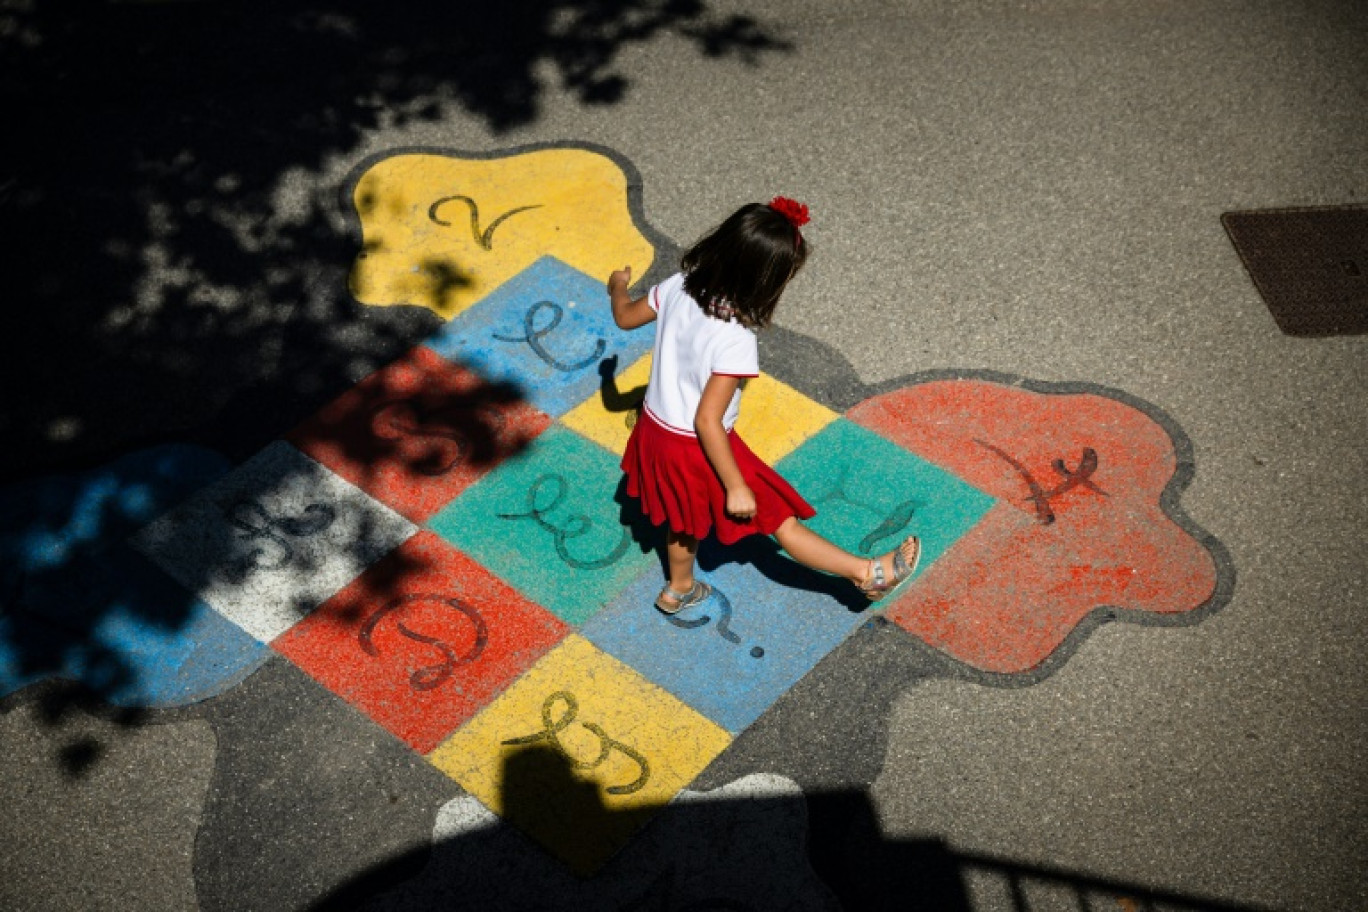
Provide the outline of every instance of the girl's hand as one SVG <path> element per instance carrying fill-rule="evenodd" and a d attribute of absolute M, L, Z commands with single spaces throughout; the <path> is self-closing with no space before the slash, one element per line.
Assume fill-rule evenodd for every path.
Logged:
<path fill-rule="evenodd" d="M 753 518 L 757 512 L 757 506 L 754 494 L 748 486 L 742 485 L 737 488 L 728 490 L 726 494 L 726 513 L 737 519 L 746 520 Z"/>
<path fill-rule="evenodd" d="M 615 324 L 621 329 L 626 330 L 634 329 L 656 320 L 656 313 L 649 304 L 645 295 L 633 300 L 629 296 L 632 273 L 630 265 L 611 273 L 607 282 L 607 288 Z"/>

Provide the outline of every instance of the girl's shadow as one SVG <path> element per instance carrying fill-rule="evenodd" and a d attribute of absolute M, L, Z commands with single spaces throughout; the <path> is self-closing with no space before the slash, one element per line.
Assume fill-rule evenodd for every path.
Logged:
<path fill-rule="evenodd" d="M 769 579 L 786 588 L 810 591 L 828 596 L 853 612 L 862 612 L 870 608 L 870 603 L 846 580 L 810 569 L 785 556 L 778 544 L 770 536 L 754 535 L 732 545 L 723 545 L 712 536 L 700 542 L 698 561 L 701 569 L 710 572 L 727 563 L 749 563 Z M 642 553 L 655 551 L 660 562 L 663 578 L 669 577 L 664 547 L 664 528 L 653 525 L 641 511 L 636 500 L 626 493 L 626 477 L 620 480 L 615 495 L 620 511 L 620 520 L 629 531 Z M 601 378 L 600 395 L 603 406 L 609 413 L 626 415 L 629 426 L 639 416 L 646 391 L 645 385 L 624 392 L 619 388 L 616 377 L 618 358 L 614 355 L 600 361 L 599 370 Z"/>

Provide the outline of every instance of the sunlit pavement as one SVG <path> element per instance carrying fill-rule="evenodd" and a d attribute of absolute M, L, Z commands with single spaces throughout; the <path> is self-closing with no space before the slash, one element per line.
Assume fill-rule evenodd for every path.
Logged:
<path fill-rule="evenodd" d="M 13 908 L 518 908 L 1343 909 L 1367 904 L 1362 649 L 1368 365 L 1362 335 L 1299 339 L 1280 334 L 1219 222 L 1227 210 L 1356 203 L 1367 180 L 1365 13 L 1329 1 L 1288 10 L 1277 4 L 984 4 L 982 8 L 746 9 L 664 8 L 507 15 L 511 31 L 475 62 L 427 58 L 436 11 L 392 22 L 353 8 L 263 20 L 294 30 L 302 63 L 333 39 L 432 77 L 398 89 L 383 69 L 332 89 L 373 88 L 380 102 L 324 101 L 315 82 L 277 88 L 265 123 L 318 147 L 296 159 L 241 121 L 242 149 L 204 145 L 267 87 L 235 82 L 217 115 L 183 97 L 185 135 L 120 129 L 148 115 L 114 88 L 113 114 L 71 117 L 113 131 L 107 163 L 22 164 L 4 187 L 7 222 L 102 197 L 123 167 L 141 183 L 124 209 L 82 220 L 100 282 L 60 277 L 36 254 L 12 363 L 51 392 L 16 401 L 3 511 L 5 612 L 0 617 L 0 767 L 9 783 L 0 896 Z M 765 539 L 700 555 L 714 598 L 672 619 L 649 608 L 662 579 L 657 536 L 621 494 L 617 466 L 648 372 L 650 334 L 615 329 L 601 287 L 608 272 L 630 262 L 641 288 L 673 271 L 679 248 L 740 202 L 784 192 L 812 205 L 815 255 L 761 341 L 763 377 L 747 390 L 740 433 L 819 507 L 814 527 L 854 551 L 873 555 L 915 532 L 926 547 L 916 580 L 885 603 L 870 607 L 846 584 L 800 570 Z M 163 48 L 224 24 L 211 6 L 92 13 Z M 6 14 L 57 57 L 80 44 L 39 11 Z M 67 294 L 89 320 L 60 345 L 42 308 Z"/>

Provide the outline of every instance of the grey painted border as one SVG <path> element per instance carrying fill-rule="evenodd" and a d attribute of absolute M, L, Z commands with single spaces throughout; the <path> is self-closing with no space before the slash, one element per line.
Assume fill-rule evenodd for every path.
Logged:
<path fill-rule="evenodd" d="M 1099 625 L 1115 620 L 1147 626 L 1182 627 L 1197 625 L 1232 601 L 1236 583 L 1236 568 L 1226 546 L 1188 515 L 1179 500 L 1196 473 L 1192 442 L 1176 421 L 1156 405 L 1123 391 L 1092 383 L 1039 381 L 1012 374 L 984 369 L 941 369 L 914 373 L 873 384 L 862 382 L 844 355 L 825 343 L 776 325 L 760 333 L 762 365 L 767 373 L 842 414 L 867 399 L 903 388 L 941 380 L 982 380 L 1048 395 L 1092 394 L 1111 399 L 1137 409 L 1163 428 L 1172 442 L 1177 460 L 1174 474 L 1160 495 L 1160 505 L 1166 516 L 1205 547 L 1216 565 L 1217 581 L 1212 597 L 1195 609 L 1169 616 L 1102 605 L 1085 616 L 1065 640 L 1039 666 L 1020 673 L 985 673 L 927 646 L 930 652 L 944 657 L 940 674 L 997 686 L 1027 686 L 1045 679 L 1064 664 Z M 644 289 L 676 272 L 680 247 L 645 219 L 642 176 L 630 159 L 610 147 L 578 140 L 528 144 L 495 151 L 473 151 L 435 146 L 402 146 L 370 154 L 354 164 L 339 187 L 339 202 L 348 215 L 358 249 L 362 243 L 360 218 L 351 202 L 359 179 L 379 162 L 402 155 L 420 154 L 489 162 L 532 152 L 556 149 L 580 150 L 601 155 L 618 165 L 626 177 L 628 206 L 634 227 L 654 246 L 658 254 L 650 270 L 639 279 L 635 287 Z M 174 717 L 175 710 L 142 710 L 150 715 Z M 0 701 L 0 708 L 13 705 L 15 694 Z M 899 628 L 878 616 L 874 625 Z"/>
<path fill-rule="evenodd" d="M 838 761 L 852 780 L 871 783 L 880 770 L 888 721 L 886 707 L 891 697 L 926 678 L 953 678 L 999 687 L 1023 687 L 1039 683 L 1065 664 L 1100 624 L 1115 620 L 1150 626 L 1181 627 L 1199 623 L 1232 601 L 1236 580 L 1235 567 L 1225 546 L 1188 516 L 1179 500 L 1196 472 L 1191 440 L 1167 413 L 1150 403 L 1122 391 L 1084 382 L 1045 382 L 988 370 L 958 369 L 920 372 L 872 385 L 861 381 L 843 355 L 824 343 L 775 326 L 760 335 L 768 373 L 842 413 L 865 399 L 898 389 L 940 380 L 983 380 L 1048 395 L 1093 394 L 1124 403 L 1150 417 L 1169 434 L 1177 458 L 1176 471 L 1160 495 L 1161 508 L 1174 523 L 1204 545 L 1217 567 L 1217 585 L 1211 597 L 1197 609 L 1172 616 L 1102 606 L 1089 613 L 1041 665 L 1021 673 L 992 674 L 967 666 L 877 615 L 861 626 L 715 760 L 699 781 L 715 778 L 739 763 L 748 772 L 785 765 L 777 757 L 808 767 Z M 183 707 L 130 709 L 110 706 L 78 682 L 49 678 L 0 698 L 0 715 L 33 700 L 55 715 L 73 704 L 103 719 L 126 725 L 153 725 L 200 719 L 210 723 L 217 740 L 213 776 L 195 840 L 196 885 L 209 907 L 231 898 L 202 867 L 215 854 L 216 834 L 229 825 L 221 804 L 238 783 L 251 781 L 252 767 L 235 761 L 257 747 L 232 749 L 221 739 L 274 715 L 291 716 L 290 705 L 251 704 L 254 691 L 282 681 L 305 684 L 305 674 L 277 655 L 247 680 L 202 702 Z M 628 209 L 635 228 L 654 245 L 658 257 L 636 287 L 644 288 L 675 272 L 679 246 L 649 225 L 644 216 L 642 178 L 632 163 L 612 149 L 587 143 L 562 142 L 527 145 L 495 152 L 473 152 L 418 146 L 387 150 L 362 159 L 350 171 L 339 191 L 360 249 L 360 220 L 351 203 L 358 180 L 378 162 L 402 154 L 427 154 L 474 160 L 495 160 L 546 149 L 575 149 L 600 154 L 615 162 L 627 178 Z M 771 740 L 785 737 L 784 721 L 803 715 L 814 699 L 836 704 L 839 726 L 828 753 L 794 750 L 791 744 Z M 415 800 L 435 804 L 462 790 L 423 767 L 409 770 L 416 780 L 428 780 L 427 790 L 415 790 Z M 316 714 L 325 721 L 353 716 L 319 685 L 317 695 L 333 713 Z M 357 740 L 388 739 L 388 735 L 356 714 Z M 414 810 L 409 823 L 431 836 L 427 810 Z M 299 834 L 310 830 L 303 819 L 286 828 Z M 259 762 L 269 767 L 275 753 L 264 751 Z M 320 801 L 318 813 L 325 816 L 329 807 Z M 868 675 L 870 661 L 882 672 Z M 414 764 L 426 763 L 414 752 Z M 395 745 L 392 756 L 405 756 Z"/>

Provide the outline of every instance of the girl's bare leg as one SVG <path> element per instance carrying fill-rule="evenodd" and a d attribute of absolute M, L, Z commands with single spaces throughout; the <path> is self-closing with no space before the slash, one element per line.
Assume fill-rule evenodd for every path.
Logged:
<path fill-rule="evenodd" d="M 803 525 L 796 517 L 791 516 L 775 531 L 774 536 L 793 559 L 811 568 L 843 577 L 858 583 L 868 578 L 870 571 L 868 559 L 861 558 L 846 551 Z"/>
<path fill-rule="evenodd" d="M 793 559 L 811 568 L 843 577 L 859 585 L 868 581 L 872 574 L 871 559 L 863 558 L 846 551 L 805 526 L 795 517 L 791 516 L 775 531 L 774 536 Z M 895 552 L 889 552 L 876 559 L 883 564 L 886 579 L 893 579 L 893 557 Z M 903 557 L 910 558 L 906 552 Z"/>
<path fill-rule="evenodd" d="M 677 593 L 684 593 L 690 591 L 694 582 L 694 571 L 698 542 L 693 536 L 667 531 L 666 549 L 670 588 Z"/>

